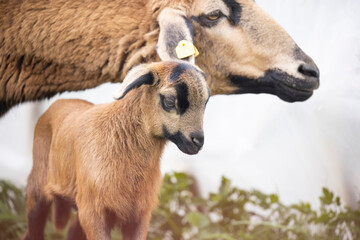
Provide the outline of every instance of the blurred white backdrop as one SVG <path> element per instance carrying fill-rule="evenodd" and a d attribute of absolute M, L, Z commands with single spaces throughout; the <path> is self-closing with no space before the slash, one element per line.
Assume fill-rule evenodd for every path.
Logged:
<path fill-rule="evenodd" d="M 254 95 L 215 96 L 210 99 L 205 116 L 205 146 L 198 155 L 190 156 L 181 153 L 174 144 L 168 144 L 162 159 L 162 171 L 185 171 L 197 176 L 202 194 L 217 190 L 222 174 L 231 179 L 236 186 L 247 189 L 255 188 L 269 193 L 276 192 L 284 203 L 292 203 L 300 201 L 310 202 L 315 206 L 319 205 L 318 197 L 323 186 L 328 187 L 343 198 L 348 204 L 354 206 L 359 198 L 360 190 L 360 6 L 360 0 L 257 0 L 258 4 L 277 20 L 289 33 L 303 50 L 314 59 L 321 71 L 321 86 L 307 102 L 288 104 L 273 96 L 264 94 Z M 57 98 L 81 98 L 97 103 L 112 101 L 111 94 L 118 88 L 120 84 L 105 84 L 95 89 L 73 93 L 66 93 L 41 103 L 27 103 L 14 108 L 0 120 L 0 179 L 9 179 L 24 186 L 32 164 L 31 152 L 33 131 L 38 116 Z"/>

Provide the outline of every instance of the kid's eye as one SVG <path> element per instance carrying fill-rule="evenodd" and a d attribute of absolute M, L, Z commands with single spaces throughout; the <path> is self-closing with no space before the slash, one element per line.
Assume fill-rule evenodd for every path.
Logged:
<path fill-rule="evenodd" d="M 176 108 L 175 104 L 176 100 L 175 96 L 165 96 L 161 94 L 160 93 L 161 104 L 164 110 L 168 112 Z"/>

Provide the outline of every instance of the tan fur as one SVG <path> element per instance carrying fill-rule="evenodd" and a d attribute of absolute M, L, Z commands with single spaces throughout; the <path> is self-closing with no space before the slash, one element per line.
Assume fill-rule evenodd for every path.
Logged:
<path fill-rule="evenodd" d="M 142 63 L 159 60 L 155 47 L 158 42 L 160 33 L 158 16 L 165 7 L 173 9 L 189 19 L 219 9 L 226 14 L 230 12 L 222 0 L 211 1 L 207 0 L 134 0 L 130 1 L 120 0 L 80 0 L 76 1 L 66 0 L 22 0 L 0 0 L 0 115 L 5 113 L 10 107 L 21 102 L 49 97 L 61 92 L 91 88 L 105 82 L 120 82 L 132 66 Z M 297 46 L 284 30 L 255 4 L 253 0 L 238 0 L 242 7 L 240 26 L 231 26 L 224 18 L 216 28 L 207 29 L 192 21 L 195 34 L 195 44 L 201 53 L 195 62 L 208 74 L 208 82 L 213 94 L 230 94 L 239 92 L 227 77 L 232 73 L 254 78 L 261 76 L 269 69 L 279 69 L 296 77 L 303 78 L 297 72 L 298 65 L 303 62 L 313 64 L 308 57 L 296 60 L 293 53 Z M 174 15 L 170 15 L 164 18 L 164 24 L 180 18 Z M 167 56 L 160 43 L 159 52 L 162 59 Z M 179 30 L 186 26 L 173 25 Z"/>
<path fill-rule="evenodd" d="M 297 46 L 290 36 L 265 12 L 261 9 L 251 0 L 239 0 L 242 7 L 241 20 L 240 26 L 233 29 L 229 29 L 225 21 L 214 28 L 210 29 L 204 29 L 194 24 L 195 32 L 198 32 L 195 41 L 199 49 L 205 49 L 209 46 L 216 46 L 210 51 L 204 51 L 202 56 L 197 59 L 197 65 L 208 74 L 208 82 L 211 88 L 213 94 L 228 94 L 236 90 L 236 86 L 231 85 L 226 77 L 228 73 L 237 74 L 255 79 L 263 76 L 265 71 L 278 68 L 299 78 L 303 78 L 297 71 L 298 65 L 306 59 L 295 59 L 293 52 Z M 194 9 L 195 14 L 200 13 L 209 5 L 206 0 L 199 0 Z M 217 9 L 227 10 L 224 4 L 219 1 L 208 7 L 207 11 L 210 12 Z M 290 66 L 295 62 L 295 66 Z"/>
<path fill-rule="evenodd" d="M 40 117 L 35 130 L 33 151 L 34 157 L 33 168 L 28 180 L 27 195 L 27 208 L 29 227 L 24 239 L 41 239 L 42 233 L 37 225 L 32 228 L 32 224 L 37 224 L 40 209 L 44 208 L 45 217 L 51 202 L 54 206 L 54 224 L 57 229 L 65 228 L 73 203 L 78 207 L 78 218 L 73 224 L 72 231 L 82 229 L 75 223 L 79 220 L 88 240 L 97 239 L 110 239 L 110 230 L 115 225 L 122 228 L 124 239 L 145 239 L 152 209 L 157 205 L 157 198 L 161 183 L 160 159 L 165 143 L 161 130 L 164 125 L 172 132 L 181 131 L 187 136 L 193 131 L 202 130 L 202 119 L 206 101 L 209 97 L 205 80 L 194 67 L 184 72 L 177 82 L 170 81 L 169 76 L 179 62 L 163 62 L 143 65 L 132 71 L 147 69 L 154 74 L 156 82 L 151 86 L 146 85 L 131 91 L 121 100 L 107 104 L 95 105 L 83 100 L 58 100 Z M 158 94 L 169 90 L 180 81 L 186 84 L 202 83 L 198 86 L 194 85 L 189 93 L 190 107 L 183 117 L 173 112 L 166 112 L 162 109 Z"/>

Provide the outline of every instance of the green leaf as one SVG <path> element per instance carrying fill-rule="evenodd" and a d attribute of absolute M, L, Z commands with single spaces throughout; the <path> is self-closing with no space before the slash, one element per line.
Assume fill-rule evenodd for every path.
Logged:
<path fill-rule="evenodd" d="M 341 201 L 339 197 L 336 197 L 336 202 L 337 206 L 340 206 L 341 205 Z"/>
<path fill-rule="evenodd" d="M 329 205 L 333 203 L 334 194 L 326 188 L 321 189 L 323 190 L 323 196 L 320 197 L 320 200 L 323 205 Z"/>
<path fill-rule="evenodd" d="M 279 199 L 279 197 L 275 194 L 270 194 L 270 197 L 269 195 L 271 203 L 278 203 Z"/>
<path fill-rule="evenodd" d="M 223 176 L 222 179 L 221 185 L 219 189 L 219 193 L 223 196 L 227 195 L 229 193 L 230 189 L 231 181 L 227 178 Z"/>
<path fill-rule="evenodd" d="M 325 213 L 323 214 L 319 215 L 321 216 L 316 220 L 316 222 L 321 223 L 325 223 L 325 224 L 329 222 L 330 218 L 329 214 Z"/>
<path fill-rule="evenodd" d="M 311 206 L 310 203 L 306 203 L 302 202 L 298 204 L 295 204 L 291 205 L 291 208 L 295 209 L 299 211 L 304 214 L 311 214 L 312 212 Z"/>
<path fill-rule="evenodd" d="M 188 213 L 186 216 L 187 221 L 193 226 L 202 228 L 207 226 L 211 223 L 210 222 L 209 218 L 205 215 L 201 213 L 197 212 L 190 212 L 192 213 Z"/>
<path fill-rule="evenodd" d="M 220 194 L 210 194 L 210 199 L 211 201 L 216 203 L 221 200 L 221 198 Z"/>

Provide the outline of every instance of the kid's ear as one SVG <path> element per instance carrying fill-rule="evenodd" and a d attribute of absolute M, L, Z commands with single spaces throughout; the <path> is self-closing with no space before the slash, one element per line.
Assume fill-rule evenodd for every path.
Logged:
<path fill-rule="evenodd" d="M 195 63 L 195 55 L 189 55 L 179 56 L 179 52 L 176 52 L 176 48 L 181 45 L 185 46 L 186 43 L 186 48 L 193 46 L 194 36 L 192 24 L 183 11 L 171 8 L 164 8 L 158 16 L 158 20 L 160 28 L 160 32 L 158 41 L 156 49 L 159 56 L 162 61 L 173 60 L 179 60 L 179 59 L 187 61 L 193 64 Z M 189 49 L 180 49 L 180 52 L 188 52 Z"/>
<path fill-rule="evenodd" d="M 114 99 L 119 100 L 123 98 L 128 92 L 145 84 L 146 85 L 154 85 L 155 81 L 155 77 L 151 69 L 148 64 L 142 64 L 135 67 L 131 70 L 129 72 L 126 76 L 122 84 L 121 85 L 120 89 L 113 94 Z"/>

